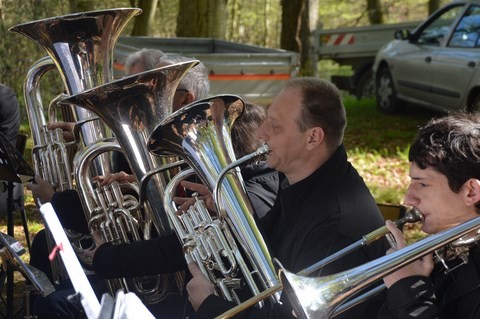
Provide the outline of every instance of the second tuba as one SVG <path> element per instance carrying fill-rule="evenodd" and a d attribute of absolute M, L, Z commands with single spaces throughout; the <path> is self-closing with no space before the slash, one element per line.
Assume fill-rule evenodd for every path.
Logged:
<path fill-rule="evenodd" d="M 236 297 L 236 291 L 241 285 L 239 281 L 251 282 L 246 278 L 253 277 L 254 285 L 248 284 L 252 295 L 276 285 L 278 281 L 269 251 L 255 221 L 253 208 L 247 194 L 238 168 L 228 173 L 219 186 L 218 216 L 213 220 L 199 208 L 199 212 L 187 212 L 185 220 L 177 223 L 176 232 L 185 250 L 194 249 L 192 254 L 202 270 L 209 269 L 207 276 L 227 300 L 240 302 Z M 154 154 L 160 156 L 176 155 L 183 159 L 210 190 L 214 190 L 222 171 L 236 160 L 230 135 L 230 129 L 236 119 L 243 114 L 245 104 L 239 97 L 231 95 L 219 95 L 199 101 L 184 107 L 163 120 L 150 137 L 147 148 Z M 217 254 L 216 244 L 219 240 L 209 240 L 203 237 L 211 237 L 222 231 L 218 238 L 227 240 L 225 247 L 240 247 L 240 250 L 221 249 L 220 258 L 204 258 L 200 256 L 203 249 L 199 246 L 206 246 L 205 256 Z M 195 231 L 196 229 L 215 230 L 204 236 Z M 197 239 L 199 249 L 187 247 Z M 246 258 L 248 266 L 243 265 L 242 251 Z M 223 267 L 221 259 L 228 260 L 227 267 Z M 212 273 L 223 273 L 216 279 Z M 170 203 L 165 203 L 166 209 Z M 233 255 L 236 259 L 227 257 Z"/>

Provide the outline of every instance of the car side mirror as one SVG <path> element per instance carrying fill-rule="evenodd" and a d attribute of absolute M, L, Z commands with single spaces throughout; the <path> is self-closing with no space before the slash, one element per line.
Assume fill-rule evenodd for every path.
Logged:
<path fill-rule="evenodd" d="M 410 38 L 410 31 L 405 29 L 403 30 L 396 30 L 394 33 L 394 38 L 398 40 L 405 40 Z"/>

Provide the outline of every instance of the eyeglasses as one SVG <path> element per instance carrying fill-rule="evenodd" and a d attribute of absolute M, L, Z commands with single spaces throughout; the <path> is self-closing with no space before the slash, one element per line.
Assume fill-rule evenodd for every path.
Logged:
<path fill-rule="evenodd" d="M 187 93 L 190 91 L 186 89 L 176 89 L 175 93 L 176 92 L 182 92 Z"/>

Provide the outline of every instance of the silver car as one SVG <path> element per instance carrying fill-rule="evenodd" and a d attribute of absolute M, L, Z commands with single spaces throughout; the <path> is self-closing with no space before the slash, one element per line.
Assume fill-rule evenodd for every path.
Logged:
<path fill-rule="evenodd" d="M 380 49 L 375 59 L 373 70 L 375 77 L 375 88 L 377 103 L 380 109 L 387 113 L 396 113 L 402 108 L 402 100 L 438 111 L 445 112 L 461 110 L 470 111 L 480 111 L 480 0 L 476 1 L 454 1 L 436 12 L 412 32 L 402 30 L 395 33 L 395 39 Z"/>

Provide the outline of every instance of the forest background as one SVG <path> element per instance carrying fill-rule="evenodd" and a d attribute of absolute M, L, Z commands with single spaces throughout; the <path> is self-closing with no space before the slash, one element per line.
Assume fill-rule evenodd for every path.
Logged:
<path fill-rule="evenodd" d="M 70 13 L 122 7 L 140 7 L 144 12 L 130 21 L 122 35 L 145 35 L 170 38 L 175 37 L 209 37 L 242 43 L 289 50 L 299 52 L 301 64 L 299 68 L 301 75 L 312 75 L 314 59 L 312 55 L 311 31 L 317 28 L 328 29 L 423 20 L 435 10 L 450 1 L 441 0 L 154 0 L 0 0 L 0 82 L 10 86 L 15 90 L 19 99 L 22 116 L 22 133 L 30 134 L 23 98 L 23 84 L 26 74 L 33 63 L 45 55 L 45 51 L 32 41 L 18 34 L 9 32 L 9 28 L 15 25 L 45 18 L 65 15 Z M 431 117 L 432 113 L 414 110 L 395 117 L 389 117 L 377 111 L 373 100 L 359 101 L 346 95 L 345 100 L 349 122 L 345 136 L 345 142 L 351 160 L 365 179 L 378 202 L 399 203 L 403 197 L 403 192 L 408 184 L 408 162 L 406 156 L 410 142 L 419 126 Z M 60 91 L 62 86 L 60 76 L 50 71 L 42 80 L 42 95 L 47 102 Z M 319 69 L 321 75 L 323 64 Z"/>
<path fill-rule="evenodd" d="M 13 88 L 19 98 L 22 120 L 21 133 L 30 135 L 23 97 L 23 83 L 30 66 L 46 53 L 40 46 L 23 36 L 7 31 L 11 26 L 36 20 L 64 15 L 71 13 L 123 7 L 140 7 L 144 12 L 130 21 L 122 35 L 145 35 L 170 38 L 175 37 L 207 37 L 274 48 L 281 48 L 299 53 L 301 63 L 299 67 L 301 75 L 312 75 L 315 58 L 312 57 L 311 32 L 317 28 L 329 29 L 377 24 L 424 20 L 430 14 L 449 1 L 443 0 L 213 0 L 24 0 L 0 0 L 0 82 Z M 346 97 L 345 102 L 350 111 L 345 143 L 350 151 L 351 159 L 362 172 L 378 201 L 398 203 L 403 198 L 402 191 L 408 183 L 406 153 L 417 126 L 425 121 L 430 115 L 419 116 L 417 111 L 406 119 L 401 116 L 387 119 L 375 109 L 374 100 L 364 102 L 362 107 L 360 102 Z M 62 86 L 60 77 L 54 72 L 48 72 L 42 79 L 41 91 L 44 105 L 60 92 Z M 320 76 L 327 67 L 322 60 L 318 67 Z M 30 140 L 27 145 L 26 158 L 32 145 Z M 379 127 L 371 126 L 377 122 Z"/>
<path fill-rule="evenodd" d="M 9 85 L 18 93 L 22 92 L 23 81 L 28 70 L 34 62 L 45 54 L 44 50 L 30 40 L 18 34 L 7 31 L 13 25 L 72 13 L 120 7 L 138 7 L 144 10 L 142 14 L 134 18 L 124 30 L 123 35 L 145 35 L 161 37 L 208 37 L 227 40 L 235 42 L 289 50 L 299 52 L 301 58 L 300 75 L 312 75 L 314 59 L 311 47 L 311 31 L 317 28 L 327 29 L 375 24 L 423 20 L 432 12 L 448 1 L 442 0 L 262 0 L 107 0 L 100 1 L 88 0 L 0 0 L 0 82 Z M 59 81 L 50 87 L 58 91 Z"/>

